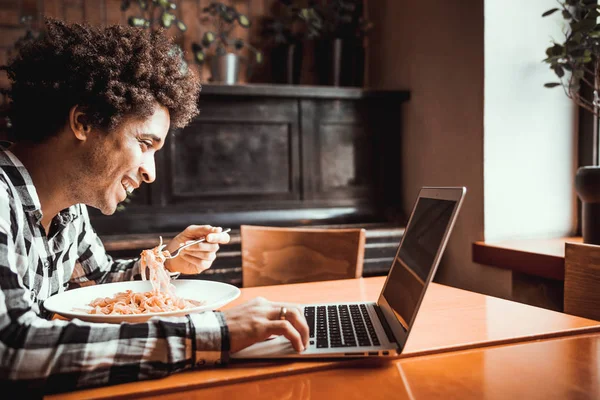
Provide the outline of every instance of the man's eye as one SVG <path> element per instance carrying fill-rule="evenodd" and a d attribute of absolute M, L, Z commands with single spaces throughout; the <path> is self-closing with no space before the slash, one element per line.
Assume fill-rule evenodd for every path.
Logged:
<path fill-rule="evenodd" d="M 152 142 L 150 141 L 140 141 L 140 142 L 144 149 L 147 149 L 152 147 Z"/>

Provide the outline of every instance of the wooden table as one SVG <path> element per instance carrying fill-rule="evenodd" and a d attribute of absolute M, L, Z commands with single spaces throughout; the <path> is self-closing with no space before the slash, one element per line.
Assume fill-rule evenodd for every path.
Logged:
<path fill-rule="evenodd" d="M 343 368 L 268 379 L 263 379 L 196 390 L 185 394 L 185 398 L 196 399 L 226 400 L 237 399 L 242 393 L 244 400 L 273 399 L 346 399 L 393 400 L 434 399 L 487 399 L 491 400 L 518 399 L 562 400 L 567 399 L 600 399 L 600 335 L 595 334 L 545 340 L 513 345 L 478 349 L 403 359 L 385 364 L 352 363 Z M 146 399 L 175 400 L 182 398 L 181 392 L 163 395 L 142 397 Z"/>
<path fill-rule="evenodd" d="M 551 311 L 442 285 L 431 284 L 402 357 L 415 357 L 461 350 L 526 342 L 546 338 L 563 337 L 600 331 L 600 322 Z M 225 367 L 179 373 L 163 379 L 125 384 L 86 390 L 47 397 L 53 399 L 60 399 L 138 397 L 179 392 L 195 391 L 202 388 L 230 385 L 261 379 L 266 379 L 293 374 L 301 374 L 298 378 L 309 372 L 332 369 L 344 377 L 348 370 L 339 368 L 355 365 L 371 365 L 372 360 L 348 361 L 301 361 L 258 362 L 254 361 L 236 361 Z M 291 301 L 301 303 L 341 301 L 376 301 L 384 281 L 383 277 L 251 288 L 243 289 L 242 295 L 229 307 L 259 296 L 278 301 Z M 184 396 L 195 397 L 196 395 L 189 392 Z M 177 393 L 178 398 L 183 394 Z"/>

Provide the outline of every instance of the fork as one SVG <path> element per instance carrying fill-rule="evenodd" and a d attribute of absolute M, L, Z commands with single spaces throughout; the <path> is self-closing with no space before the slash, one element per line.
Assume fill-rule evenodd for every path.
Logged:
<path fill-rule="evenodd" d="M 198 243 L 204 242 L 206 239 L 206 237 L 203 237 L 203 238 L 187 243 L 179 247 L 176 251 L 176 252 L 165 258 L 168 259 L 172 259 L 178 256 L 182 250 L 188 247 Z M 217 233 L 227 233 L 231 231 L 231 230 L 232 229 L 228 228 L 220 232 Z"/>

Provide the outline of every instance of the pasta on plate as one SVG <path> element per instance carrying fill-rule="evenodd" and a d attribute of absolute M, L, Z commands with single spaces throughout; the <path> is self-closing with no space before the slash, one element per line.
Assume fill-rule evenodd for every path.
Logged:
<path fill-rule="evenodd" d="M 162 244 L 162 236 L 159 245 L 153 249 L 143 250 L 141 254 L 141 270 L 142 280 L 148 280 L 145 270 L 148 270 L 152 290 L 147 292 L 134 292 L 130 290 L 117 293 L 111 297 L 97 298 L 88 305 L 92 308 L 86 311 L 90 314 L 119 315 L 142 314 L 160 312 L 178 311 L 199 306 L 201 302 L 179 298 L 175 293 L 175 288 L 164 266 L 166 259 L 169 254 L 168 250 L 163 250 L 166 245 Z"/>

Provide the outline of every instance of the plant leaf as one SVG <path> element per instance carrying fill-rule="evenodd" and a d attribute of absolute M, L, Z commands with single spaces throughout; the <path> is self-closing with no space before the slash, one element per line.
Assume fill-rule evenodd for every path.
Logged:
<path fill-rule="evenodd" d="M 547 11 L 542 14 L 542 17 L 545 17 L 551 15 L 560 9 L 558 8 L 555 8 L 551 9 Z"/>
<path fill-rule="evenodd" d="M 556 65 L 552 67 L 554 68 L 553 69 L 556 74 L 559 78 L 561 78 L 565 75 L 564 70 L 560 65 Z"/>
<path fill-rule="evenodd" d="M 558 86 L 562 86 L 561 85 L 560 83 L 555 83 L 555 82 L 553 83 L 546 83 L 545 82 L 544 87 L 549 88 L 553 88 Z"/>
<path fill-rule="evenodd" d="M 552 47 L 550 47 L 546 50 L 546 54 L 550 57 L 563 56 L 565 53 L 565 49 L 562 45 L 558 44 L 555 43 Z"/>
<path fill-rule="evenodd" d="M 586 33 L 594 29 L 596 25 L 596 21 L 594 17 L 593 19 L 583 19 L 577 22 L 571 22 L 570 26 L 572 32 L 579 32 Z"/>
<path fill-rule="evenodd" d="M 583 34 L 580 32 L 576 32 L 571 36 L 571 40 L 578 44 L 581 43 L 581 42 L 583 38 Z"/>
<path fill-rule="evenodd" d="M 183 32 L 187 31 L 187 26 L 182 21 L 178 20 L 177 20 L 176 24 L 178 29 Z"/>
<path fill-rule="evenodd" d="M 249 28 L 251 24 L 250 21 L 247 16 L 243 15 L 244 14 L 239 14 L 237 18 L 240 25 L 241 26 L 245 28 Z"/>
<path fill-rule="evenodd" d="M 215 41 L 216 37 L 214 33 L 210 31 L 203 33 L 202 41 L 201 42 L 204 47 L 208 47 Z"/>
<path fill-rule="evenodd" d="M 224 21 L 228 23 L 232 23 L 237 17 L 238 14 L 236 10 L 232 7 L 224 7 L 220 13 L 221 17 Z"/>
<path fill-rule="evenodd" d="M 597 9 L 594 8 L 587 13 L 584 18 L 587 19 L 594 19 L 594 20 L 600 15 Z"/>
<path fill-rule="evenodd" d="M 131 16 L 128 19 L 128 24 L 133 27 L 144 28 L 150 27 L 149 26 L 149 21 L 144 18 L 143 18 Z"/>
<path fill-rule="evenodd" d="M 160 20 L 161 25 L 165 28 L 170 28 L 173 22 L 176 18 L 175 15 L 169 13 L 165 11 L 165 12 L 162 13 Z"/>
<path fill-rule="evenodd" d="M 194 59 L 196 63 L 201 65 L 202 64 L 205 62 L 205 53 L 201 50 L 194 52 Z"/>

